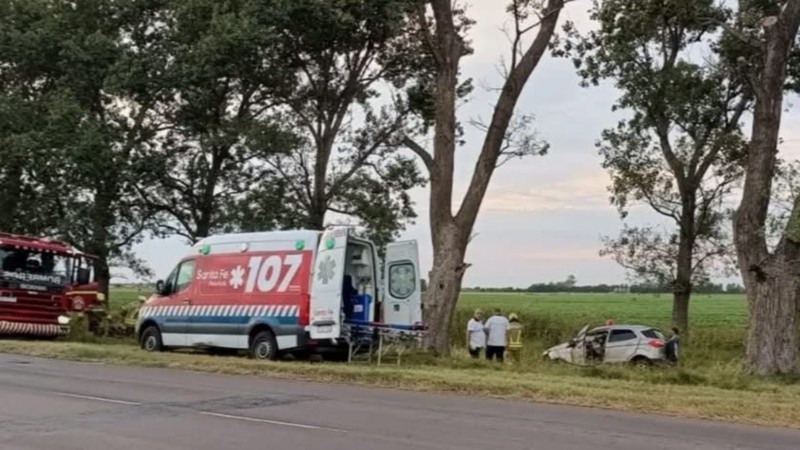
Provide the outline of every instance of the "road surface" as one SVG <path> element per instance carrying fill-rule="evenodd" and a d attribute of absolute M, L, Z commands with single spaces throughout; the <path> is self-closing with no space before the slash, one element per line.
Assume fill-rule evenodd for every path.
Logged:
<path fill-rule="evenodd" d="M 49 360 L 0 354 L 0 449 L 5 450 L 212 450 L 235 449 L 357 450 L 572 449 L 648 449 L 800 449 L 800 432 L 750 427 L 579 408 L 363 388 L 156 369 L 133 368 Z"/>

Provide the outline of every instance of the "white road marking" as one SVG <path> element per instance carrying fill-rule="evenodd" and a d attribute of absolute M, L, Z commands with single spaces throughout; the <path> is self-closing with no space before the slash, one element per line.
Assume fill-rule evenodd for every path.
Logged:
<path fill-rule="evenodd" d="M 74 398 L 79 399 L 90 400 L 109 403 L 128 405 L 133 406 L 137 406 L 142 404 L 140 403 L 106 398 L 90 396 L 56 392 L 55 394 L 61 396 Z"/>
<path fill-rule="evenodd" d="M 256 418 L 241 416 L 224 414 L 204 411 L 200 411 L 199 414 L 222 418 L 252 422 L 269 424 L 282 426 L 286 426 L 304 429 L 321 430 L 344 433 L 348 433 L 344 430 L 335 429 L 303 424 L 278 421 Z"/>

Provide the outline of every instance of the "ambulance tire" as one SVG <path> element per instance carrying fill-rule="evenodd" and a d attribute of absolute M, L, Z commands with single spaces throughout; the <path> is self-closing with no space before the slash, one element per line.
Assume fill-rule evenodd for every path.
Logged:
<path fill-rule="evenodd" d="M 271 331 L 266 330 L 258 333 L 252 340 L 249 353 L 251 358 L 261 360 L 269 360 L 274 361 L 278 359 L 278 348 L 276 339 L 274 335 Z"/>
<path fill-rule="evenodd" d="M 163 343 L 160 331 L 155 325 L 151 325 L 146 328 L 142 333 L 142 337 L 140 343 L 142 349 L 148 352 L 159 352 L 163 351 Z"/>

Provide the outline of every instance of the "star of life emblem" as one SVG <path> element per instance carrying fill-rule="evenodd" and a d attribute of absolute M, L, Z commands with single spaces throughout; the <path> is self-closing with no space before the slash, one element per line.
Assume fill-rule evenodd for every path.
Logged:
<path fill-rule="evenodd" d="M 244 283 L 244 279 L 245 269 L 240 265 L 231 271 L 231 277 L 229 281 L 229 285 L 235 289 L 239 289 Z"/>

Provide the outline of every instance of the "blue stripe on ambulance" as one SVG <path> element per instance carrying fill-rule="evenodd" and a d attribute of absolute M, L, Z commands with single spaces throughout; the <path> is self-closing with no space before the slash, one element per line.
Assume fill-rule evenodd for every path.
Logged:
<path fill-rule="evenodd" d="M 297 325 L 299 320 L 299 307 L 292 305 L 246 306 L 225 305 L 221 306 L 208 306 L 204 305 L 192 306 L 145 306 L 140 311 L 139 317 L 140 321 L 150 318 L 168 322 L 178 319 L 191 318 L 192 322 L 197 323 L 244 324 L 248 323 L 254 319 L 267 319 L 271 322 L 276 322 L 281 325 Z"/>

